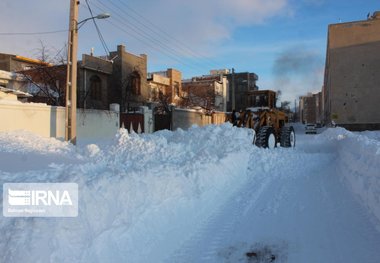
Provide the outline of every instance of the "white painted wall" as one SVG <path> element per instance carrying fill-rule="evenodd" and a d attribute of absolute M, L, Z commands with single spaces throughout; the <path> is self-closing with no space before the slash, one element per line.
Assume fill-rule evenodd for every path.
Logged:
<path fill-rule="evenodd" d="M 142 112 L 144 115 L 144 133 L 153 133 L 154 131 L 153 115 L 152 110 L 145 106 L 141 106 L 140 108 Z"/>
<path fill-rule="evenodd" d="M 65 132 L 65 107 L 55 107 L 44 104 L 36 103 L 23 103 L 16 101 L 4 100 L 0 100 L 0 131 L 27 130 L 45 137 L 49 137 L 64 138 Z M 77 140 L 86 139 L 110 138 L 114 136 L 119 128 L 119 112 L 96 110 L 86 110 L 78 109 L 77 114 Z"/>

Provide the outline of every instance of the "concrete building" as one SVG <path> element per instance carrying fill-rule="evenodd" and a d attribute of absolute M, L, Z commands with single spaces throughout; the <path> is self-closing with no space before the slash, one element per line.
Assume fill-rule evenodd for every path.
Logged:
<path fill-rule="evenodd" d="M 84 54 L 82 60 L 78 61 L 77 72 L 77 108 L 109 110 L 109 103 L 108 97 L 113 66 L 111 62 L 100 58 Z M 29 82 L 23 89 L 34 96 L 28 99 L 29 102 L 37 102 L 55 106 L 65 106 L 66 100 L 65 94 L 66 91 L 67 65 L 56 65 L 45 67 L 37 67 L 29 70 L 19 71 Z"/>
<path fill-rule="evenodd" d="M 23 75 L 12 72 L 4 71 L 5 70 L 0 70 L 0 86 L 4 88 L 16 90 L 22 90 L 22 89 L 25 85 L 27 81 L 28 80 L 24 78 Z"/>
<path fill-rule="evenodd" d="M 25 70 L 34 68 L 40 66 L 49 66 L 50 64 L 39 60 L 11 54 L 0 53 L 0 70 L 11 72 Z"/>
<path fill-rule="evenodd" d="M 322 96 L 322 92 L 319 92 L 315 94 L 309 94 L 305 96 L 301 96 L 299 99 L 299 112 L 300 122 L 303 123 L 318 123 L 322 124 L 323 122 L 323 109 Z"/>
<path fill-rule="evenodd" d="M 78 62 L 77 87 L 78 85 L 77 95 L 77 102 L 78 108 L 97 109 L 108 110 L 111 103 L 109 98 L 111 90 L 112 89 L 111 84 L 113 69 L 113 65 L 111 61 L 97 57 L 89 55 L 82 55 L 82 60 Z"/>
<path fill-rule="evenodd" d="M 17 73 L 0 70 L 0 100 L 18 100 L 23 102 L 27 101 L 28 98 L 32 97 L 32 95 L 23 91 L 23 87 L 26 85 L 27 81 L 21 74 L 17 74 Z"/>
<path fill-rule="evenodd" d="M 226 76 L 229 84 L 227 100 L 228 100 L 227 105 L 227 111 L 232 111 L 234 107 L 234 109 L 238 110 L 243 109 L 243 110 L 247 108 L 252 106 L 252 105 L 249 93 L 253 91 L 258 90 L 258 86 L 255 84 L 258 80 L 258 76 L 254 73 L 244 72 L 237 73 L 235 72 L 231 72 L 227 69 L 222 69 L 220 70 L 211 70 L 209 75 L 218 75 L 222 74 L 222 75 Z"/>
<path fill-rule="evenodd" d="M 17 55 L 1 53 L 0 56 L 0 70 L 13 72 L 12 74 L 18 75 L 18 81 L 13 81 L 9 82 L 9 86 L 16 83 L 17 87 L 11 87 L 30 95 L 26 99 L 30 102 L 36 102 L 47 103 L 51 105 L 59 106 L 64 104 L 64 87 L 66 83 L 66 71 L 62 72 L 63 65 L 56 67 L 49 63 L 37 59 L 29 58 Z M 19 81 L 22 77 L 22 82 Z"/>
<path fill-rule="evenodd" d="M 77 102 L 78 108 L 96 109 L 107 110 L 112 103 L 116 103 L 120 105 L 120 110 L 124 112 L 129 109 L 144 105 L 148 100 L 150 95 L 147 83 L 147 56 L 143 55 L 137 56 L 126 52 L 124 46 L 118 45 L 117 51 L 109 53 L 111 60 L 86 54 L 82 55 L 82 60 L 78 61 L 77 84 Z M 29 83 L 22 89 L 34 95 L 29 101 L 46 103 L 50 105 L 61 106 L 65 106 L 66 73 L 67 69 L 66 65 L 52 65 L 45 63 L 38 63 L 31 59 L 23 59 L 22 61 L 31 61 L 33 67 L 25 66 L 19 60 L 19 56 L 9 55 L 8 60 L 13 69 L 17 69 L 17 65 L 25 69 L 18 72 L 28 79 Z"/>
<path fill-rule="evenodd" d="M 109 103 L 118 103 L 122 112 L 144 105 L 145 102 L 149 100 L 150 92 L 147 83 L 147 55 L 143 54 L 139 56 L 127 52 L 124 45 L 117 45 L 117 51 L 110 52 L 110 57 L 113 62 L 112 82 L 108 98 Z"/>
<path fill-rule="evenodd" d="M 324 86 L 323 90 L 324 96 L 324 118 L 327 124 L 333 121 L 338 125 L 353 130 L 380 129 L 380 116 L 378 107 L 380 99 L 380 12 L 376 12 L 368 20 L 328 25 L 328 31 L 327 52 L 325 70 Z"/>
<path fill-rule="evenodd" d="M 198 106 L 208 110 L 213 110 L 226 112 L 227 108 L 229 87 L 227 77 L 222 75 L 206 75 L 208 76 L 194 77 L 190 80 L 182 80 L 183 99 L 181 102 L 181 106 L 186 107 L 191 107 Z"/>
<path fill-rule="evenodd" d="M 177 105 L 181 100 L 182 95 L 183 97 L 182 84 L 182 75 L 180 71 L 173 69 L 168 69 L 164 71 L 149 73 L 147 83 L 149 88 L 150 94 L 149 101 L 154 102 L 158 102 L 163 99 L 169 104 Z"/>
<path fill-rule="evenodd" d="M 315 97 L 316 109 L 316 123 L 325 124 L 324 119 L 324 106 L 323 93 L 322 91 L 312 95 Z"/>
<path fill-rule="evenodd" d="M 253 91 L 258 90 L 258 86 L 255 84 L 258 80 L 258 76 L 254 73 L 245 72 L 233 73 L 227 74 L 228 81 L 230 82 L 230 95 L 231 101 L 228 105 L 228 111 L 233 111 L 233 104 L 232 100 L 233 98 L 232 93 L 235 89 L 235 109 L 240 111 L 240 109 L 244 110 L 252 105 L 249 98 L 249 93 Z"/>

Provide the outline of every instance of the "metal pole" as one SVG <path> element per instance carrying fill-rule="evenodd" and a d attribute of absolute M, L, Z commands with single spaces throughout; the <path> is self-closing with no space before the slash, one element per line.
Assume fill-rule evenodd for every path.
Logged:
<path fill-rule="evenodd" d="M 78 35 L 78 11 L 79 1 L 75 0 L 70 0 L 70 21 L 69 26 L 68 49 L 67 71 L 66 92 L 66 101 L 65 124 L 65 140 L 69 141 L 75 145 L 76 143 L 76 119 L 77 97 L 77 57 Z"/>

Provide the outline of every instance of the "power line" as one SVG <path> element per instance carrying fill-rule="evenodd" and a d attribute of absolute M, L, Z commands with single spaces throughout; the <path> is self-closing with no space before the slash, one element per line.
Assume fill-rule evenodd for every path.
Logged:
<path fill-rule="evenodd" d="M 164 53 L 164 55 L 187 67 L 190 67 L 194 69 L 199 70 L 199 68 L 197 68 L 180 60 L 176 56 L 172 54 L 168 51 L 160 49 L 156 46 L 145 40 L 132 35 L 122 27 L 110 21 L 106 21 L 116 27 L 120 30 L 129 35 L 142 42 L 146 45 L 152 48 L 161 53 Z M 143 34 L 142 36 L 144 37 Z"/>
<path fill-rule="evenodd" d="M 98 36 L 103 47 L 106 53 L 106 55 L 107 57 L 110 52 L 103 37 L 97 24 L 94 18 L 92 17 L 94 17 L 93 13 L 89 4 L 88 0 L 85 0 L 86 4 L 91 16 L 93 19 L 92 20 L 95 26 L 96 30 L 98 34 Z"/>
<path fill-rule="evenodd" d="M 164 30 L 158 26 L 142 15 L 130 6 L 124 2 L 120 0 L 117 0 L 129 10 L 145 21 L 149 24 L 149 26 L 145 26 L 155 33 L 165 37 L 167 39 L 175 42 L 176 46 L 183 50 L 184 50 L 193 56 L 199 57 L 213 67 L 215 66 L 219 67 L 219 64 L 214 61 L 210 58 L 209 58 L 202 54 L 196 52 L 190 47 L 181 41 L 172 36 Z M 152 27 L 158 30 L 158 31 L 155 31 L 151 29 Z M 143 24 L 142 22 L 138 21 L 139 23 Z M 158 33 L 159 30 L 162 33 Z"/>
<path fill-rule="evenodd" d="M 138 26 L 134 25 L 134 28 L 138 29 L 139 31 L 140 32 L 158 44 L 162 47 L 174 53 L 179 53 L 178 50 L 175 49 L 169 45 L 168 45 L 159 39 L 158 39 L 145 31 L 145 30 Z M 120 10 L 120 7 L 117 6 L 112 3 L 111 4 L 116 8 L 113 10 Z M 123 13 L 116 13 L 118 14 L 117 16 L 121 18 L 125 17 L 121 14 Z M 96 2 L 98 2 L 103 6 L 105 7 L 105 5 L 99 1 Z M 117 11 L 113 11 L 114 13 L 119 12 Z M 125 23 L 129 25 L 129 23 L 127 22 Z"/>
<path fill-rule="evenodd" d="M 162 38 L 162 35 L 157 32 L 158 31 L 153 30 L 151 26 L 147 26 L 147 25 L 143 23 L 138 19 L 133 16 L 132 16 L 125 11 L 119 6 L 111 2 L 109 2 L 119 10 L 123 11 L 127 16 L 137 22 L 137 23 L 145 28 L 157 36 Z M 173 39 L 169 37 L 163 37 L 168 41 L 172 41 Z M 185 53 L 189 54 L 189 52 L 181 47 L 180 47 Z M 169 48 L 173 50 L 176 52 L 178 52 L 178 50 L 176 50 L 171 47 Z M 98 2 L 102 4 L 99 0 L 95 0 Z M 142 30 L 140 27 L 136 26 L 138 28 L 141 30 Z M 158 40 L 156 41 L 160 41 L 160 42 L 162 41 Z"/>
<path fill-rule="evenodd" d="M 199 70 L 199 68 L 192 65 L 188 63 L 181 61 L 179 57 L 175 54 L 172 53 L 174 52 L 169 51 L 167 46 L 160 42 L 154 39 L 148 34 L 143 30 L 138 30 L 123 20 L 123 15 L 120 15 L 117 10 L 113 9 L 109 10 L 112 11 L 113 15 L 112 16 L 112 20 L 114 20 L 121 24 L 123 26 L 121 26 L 110 21 L 111 19 L 106 21 L 109 23 L 113 25 L 122 31 L 133 37 L 139 41 L 143 42 L 146 45 L 162 53 L 181 64 L 194 69 Z M 126 27 L 127 28 L 135 33 L 135 34 L 140 36 L 141 37 L 137 37 L 130 32 L 126 31 Z M 94 6 L 98 8 L 98 10 L 103 11 L 103 8 L 93 3 Z M 106 6 L 102 3 L 101 2 L 102 6 Z M 153 45 L 152 42 L 156 44 L 158 45 Z"/>
<path fill-rule="evenodd" d="M 165 31 L 141 15 L 136 11 L 123 2 L 119 1 L 127 8 L 123 8 L 111 2 L 109 2 L 119 10 L 122 10 L 124 14 L 135 21 L 140 25 L 147 29 L 165 42 L 170 42 L 171 44 L 170 50 L 171 48 L 173 51 L 173 46 L 175 46 L 175 52 L 181 54 L 179 55 L 184 55 L 188 57 L 198 58 L 198 61 L 192 63 L 201 64 L 203 65 L 207 63 L 210 68 L 219 67 L 218 63 L 213 62 L 212 60 L 202 55 L 197 53 L 180 41 L 175 38 Z M 137 18 L 136 19 L 136 15 L 146 21 L 144 23 L 141 19 Z M 134 15 L 126 11 L 132 11 Z M 153 34 L 148 33 L 150 37 Z M 138 28 L 142 31 L 144 29 Z M 100 0 L 95 0 L 98 2 Z"/>
<path fill-rule="evenodd" d="M 12 36 L 25 35 L 36 35 L 53 34 L 59 33 L 66 32 L 67 34 L 68 30 L 54 30 L 56 31 L 52 31 L 34 32 L 0 32 L 0 35 Z"/>
<path fill-rule="evenodd" d="M 106 21 L 138 40 L 144 43 L 148 46 L 160 52 L 183 65 L 190 67 L 197 70 L 205 70 L 195 63 L 190 63 L 192 64 L 187 63 L 180 59 L 180 56 L 178 56 L 178 51 L 169 46 L 156 38 L 152 37 L 152 35 L 141 28 L 125 21 L 124 22 L 125 16 L 123 13 L 120 13 L 120 8 L 116 6 L 111 8 L 105 5 L 101 1 L 96 1 L 103 6 L 101 7 L 98 5 L 93 3 L 94 6 L 98 8 L 98 10 L 103 11 L 103 8 L 108 8 L 112 13 L 112 19 L 121 24 L 122 26 L 113 23 L 109 20 Z M 127 28 L 135 33 L 133 34 L 126 31 L 126 27 Z M 139 37 L 135 36 L 138 35 Z"/>

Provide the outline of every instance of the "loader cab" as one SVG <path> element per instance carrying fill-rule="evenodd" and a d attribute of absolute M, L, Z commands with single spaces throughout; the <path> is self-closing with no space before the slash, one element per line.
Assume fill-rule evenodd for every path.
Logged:
<path fill-rule="evenodd" d="M 259 90 L 257 91 L 253 91 L 248 94 L 248 97 L 250 101 L 251 107 L 256 108 L 264 108 L 271 109 L 275 108 L 276 98 L 276 92 L 269 90 Z"/>

